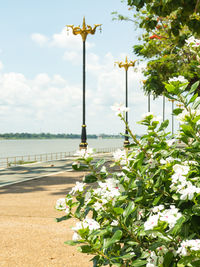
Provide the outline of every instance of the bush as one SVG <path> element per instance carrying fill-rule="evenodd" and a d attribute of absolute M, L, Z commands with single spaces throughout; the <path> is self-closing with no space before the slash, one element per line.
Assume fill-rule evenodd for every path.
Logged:
<path fill-rule="evenodd" d="M 56 208 L 66 212 L 65 216 L 56 220 L 60 221 L 74 217 L 79 221 L 73 229 L 74 233 L 71 241 L 67 241 L 66 244 L 79 246 L 79 251 L 93 255 L 93 266 L 142 266 L 153 267 L 158 266 L 167 267 L 200 266 L 200 140 L 200 110 L 198 109 L 200 102 L 198 95 L 192 93 L 197 89 L 198 83 L 194 84 L 187 94 L 185 90 L 189 85 L 181 76 L 170 80 L 165 86 L 168 92 L 166 95 L 171 99 L 179 102 L 181 106 L 173 111 L 180 122 L 180 131 L 175 138 L 165 131 L 168 125 L 168 120 L 160 123 L 157 117 L 148 112 L 139 123 L 147 127 L 147 133 L 138 140 L 127 124 L 126 126 L 133 143 L 126 149 L 114 152 L 114 166 L 119 166 L 120 171 L 111 171 L 106 168 L 103 160 L 94 163 L 91 149 L 79 151 L 77 160 L 73 165 L 74 170 L 90 170 L 90 174 L 85 176 L 82 183 L 77 182 L 75 186 L 66 197 L 57 201 Z M 114 108 L 121 120 L 125 122 L 125 115 L 126 109 L 122 106 L 115 106 Z M 179 146 L 180 141 L 183 145 Z"/>

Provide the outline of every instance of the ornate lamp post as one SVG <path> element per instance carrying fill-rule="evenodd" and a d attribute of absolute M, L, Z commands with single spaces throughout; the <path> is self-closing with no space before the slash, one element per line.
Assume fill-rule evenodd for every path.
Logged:
<path fill-rule="evenodd" d="M 86 25 L 85 21 L 85 17 L 83 17 L 83 22 L 82 29 L 80 26 L 76 27 L 73 26 L 75 25 L 67 25 L 67 32 L 71 27 L 73 35 L 77 35 L 80 34 L 82 38 L 83 44 L 83 113 L 82 126 L 81 137 L 81 141 L 80 146 L 79 144 L 80 149 L 86 149 L 87 147 L 87 142 L 86 125 L 85 118 L 86 110 L 85 103 L 86 105 L 85 96 L 85 82 L 86 78 L 85 71 L 85 65 L 86 57 L 85 46 L 87 35 L 90 34 L 94 35 L 96 31 L 96 28 L 102 25 L 103 24 L 95 24 L 93 28 L 89 25 Z M 100 29 L 101 31 L 101 28 Z"/>
<path fill-rule="evenodd" d="M 125 99 L 126 107 L 128 107 L 128 70 L 130 66 L 134 67 L 137 60 L 128 62 L 128 60 L 126 56 L 124 64 L 123 62 L 116 62 L 114 63 L 118 64 L 119 68 L 124 68 L 125 70 Z M 126 126 L 125 133 L 125 137 L 124 146 L 128 145 L 129 144 L 129 140 L 127 127 Z M 128 123 L 128 112 L 126 112 L 126 123 Z"/>

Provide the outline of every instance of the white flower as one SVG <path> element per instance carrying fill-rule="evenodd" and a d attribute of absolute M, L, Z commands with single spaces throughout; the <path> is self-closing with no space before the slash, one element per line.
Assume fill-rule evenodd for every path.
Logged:
<path fill-rule="evenodd" d="M 91 192 L 87 191 L 89 192 L 86 192 L 85 197 L 85 204 L 87 205 L 91 200 L 91 196 L 92 196 Z"/>
<path fill-rule="evenodd" d="M 74 232 L 72 238 L 73 241 L 77 241 L 82 239 L 80 235 L 76 232 Z"/>
<path fill-rule="evenodd" d="M 76 182 L 76 184 L 69 193 L 70 194 L 74 194 L 78 192 L 83 192 L 84 190 L 84 188 L 86 184 L 81 182 L 80 184 L 80 182 Z"/>
<path fill-rule="evenodd" d="M 198 109 L 191 109 L 190 112 L 185 109 L 177 116 L 177 118 L 180 122 L 185 121 L 187 117 L 192 117 L 190 116 L 196 117 L 200 115 L 200 110 Z"/>
<path fill-rule="evenodd" d="M 179 164 L 175 164 L 173 167 L 173 169 L 176 175 L 180 176 L 185 175 L 187 175 L 190 169 L 190 167 L 188 166 L 183 165 Z"/>
<path fill-rule="evenodd" d="M 67 206 L 66 203 L 65 198 L 61 198 L 57 200 L 55 208 L 58 210 L 66 210 Z"/>
<path fill-rule="evenodd" d="M 111 110 L 112 108 L 113 112 L 114 110 L 116 115 L 120 115 L 124 114 L 124 113 L 129 111 L 129 108 L 126 107 L 122 104 L 115 103 L 114 106 L 111 106 Z"/>
<path fill-rule="evenodd" d="M 126 164 L 127 159 L 126 152 L 127 151 L 119 149 L 117 150 L 113 153 L 114 160 L 117 162 L 119 162 L 123 165 Z"/>
<path fill-rule="evenodd" d="M 65 211 L 66 215 L 69 215 L 70 214 L 70 210 L 69 207 L 66 207 Z"/>
<path fill-rule="evenodd" d="M 81 229 L 84 229 L 89 228 L 90 231 L 95 230 L 100 228 L 100 226 L 98 222 L 93 219 L 91 219 L 87 217 L 84 220 L 77 223 L 76 222 L 76 226 L 72 228 L 72 230 L 77 231 Z"/>
<path fill-rule="evenodd" d="M 183 256 L 189 256 L 190 254 L 190 250 L 193 251 L 200 251 L 200 239 L 196 239 L 194 240 L 186 240 L 182 241 L 179 248 L 178 249 L 177 253 Z"/>
<path fill-rule="evenodd" d="M 170 208 L 171 209 L 165 210 L 160 214 L 160 220 L 163 221 L 167 222 L 169 225 L 169 227 L 170 229 L 174 227 L 177 221 L 182 215 L 178 210 L 178 209 L 174 207 L 176 206 L 171 205 Z"/>
<path fill-rule="evenodd" d="M 158 267 L 157 261 L 158 259 L 158 257 L 153 250 L 152 252 L 151 250 L 150 255 L 147 259 L 147 263 L 148 262 L 146 266 L 147 267 Z"/>
<path fill-rule="evenodd" d="M 161 205 L 153 207 L 152 211 L 153 213 L 157 213 L 164 209 L 164 205 Z"/>
<path fill-rule="evenodd" d="M 150 215 L 146 222 L 144 224 L 144 229 L 147 230 L 151 230 L 156 226 L 158 225 L 159 216 L 158 214 L 156 215 Z"/>
<path fill-rule="evenodd" d="M 103 208 L 103 205 L 101 203 L 97 202 L 96 201 L 93 205 L 93 208 L 97 211 Z"/>
<path fill-rule="evenodd" d="M 173 82 L 177 82 L 177 81 L 181 83 L 187 83 L 188 81 L 189 80 L 185 79 L 186 78 L 180 75 L 178 77 L 174 77 L 169 79 L 168 81 L 169 83 Z"/>
<path fill-rule="evenodd" d="M 117 220 L 113 220 L 111 223 L 112 226 L 117 226 L 119 224 Z"/>
<path fill-rule="evenodd" d="M 140 209 L 138 212 L 138 213 L 137 219 L 140 220 L 143 216 L 144 218 L 145 213 L 145 209 Z"/>
<path fill-rule="evenodd" d="M 181 195 L 180 199 L 182 200 L 186 200 L 188 198 L 189 200 L 193 199 L 195 193 L 200 193 L 200 188 L 195 187 L 197 186 L 192 185 L 192 183 L 190 182 L 186 182 L 186 188 L 181 188 L 183 189 L 179 190 L 179 192 Z"/>
<path fill-rule="evenodd" d="M 94 194 L 95 194 L 102 198 L 101 199 L 103 204 L 107 203 L 110 200 L 121 195 L 121 192 L 124 192 L 125 190 L 123 186 L 119 183 L 119 180 L 113 178 L 109 178 L 104 182 L 98 182 L 99 186 L 100 187 L 94 190 Z"/>
<path fill-rule="evenodd" d="M 94 149 L 92 148 L 86 148 L 88 149 L 83 149 L 77 150 L 75 154 L 74 155 L 79 157 L 77 158 L 81 158 L 86 159 L 90 157 L 94 154 Z"/>
<path fill-rule="evenodd" d="M 200 45 L 200 40 L 195 38 L 193 37 L 195 36 L 193 36 L 189 37 L 186 41 L 186 43 L 188 46 L 195 47 L 199 47 Z"/>
<path fill-rule="evenodd" d="M 107 173 L 107 170 L 105 166 L 103 166 L 100 171 L 100 172 L 105 173 Z"/>

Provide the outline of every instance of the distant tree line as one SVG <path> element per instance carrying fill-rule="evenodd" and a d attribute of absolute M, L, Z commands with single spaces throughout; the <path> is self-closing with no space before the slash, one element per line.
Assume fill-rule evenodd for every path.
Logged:
<path fill-rule="evenodd" d="M 2 134 L 0 134 L 0 139 L 80 139 L 80 134 L 71 134 L 73 133 L 67 134 L 61 133 L 61 134 L 43 133 L 4 133 Z M 88 134 L 87 137 L 89 138 L 96 139 L 100 137 L 103 138 L 120 138 L 123 136 L 119 135 L 114 135 L 102 134 L 98 135 L 94 134 Z"/>

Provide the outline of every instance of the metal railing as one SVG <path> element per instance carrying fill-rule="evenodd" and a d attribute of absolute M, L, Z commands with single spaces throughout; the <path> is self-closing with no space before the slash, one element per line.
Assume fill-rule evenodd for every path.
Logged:
<path fill-rule="evenodd" d="M 65 159 L 65 158 L 74 156 L 75 152 L 76 151 L 72 151 L 70 152 L 59 152 L 40 154 L 30 155 L 16 156 L 10 157 L 0 158 L 0 169 L 3 168 L 7 168 L 16 166 L 26 164 L 41 162 L 45 162 L 49 161 L 60 160 Z M 95 149 L 95 152 L 98 153 L 108 153 L 113 152 L 120 147 L 111 147 L 109 148 L 99 148 Z"/>

